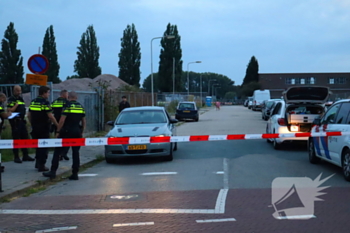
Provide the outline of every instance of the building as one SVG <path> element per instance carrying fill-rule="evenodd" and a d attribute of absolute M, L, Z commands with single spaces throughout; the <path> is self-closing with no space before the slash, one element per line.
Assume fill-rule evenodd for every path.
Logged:
<path fill-rule="evenodd" d="M 271 98 L 279 98 L 282 96 L 282 92 L 288 88 L 294 86 L 301 86 L 305 85 L 312 86 L 312 85 L 319 86 L 325 86 L 329 87 L 332 94 L 329 99 L 332 101 L 340 99 L 350 98 L 350 73 L 260 73 L 259 76 L 259 82 L 261 85 L 261 89 L 266 89 L 270 90 Z"/>

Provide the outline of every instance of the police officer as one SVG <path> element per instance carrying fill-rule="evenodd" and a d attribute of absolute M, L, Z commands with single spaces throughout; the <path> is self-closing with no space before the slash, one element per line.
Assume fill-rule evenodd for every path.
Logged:
<path fill-rule="evenodd" d="M 33 139 L 48 139 L 50 134 L 50 128 L 51 122 L 57 126 L 58 124 L 52 113 L 52 109 L 48 100 L 47 100 L 50 94 L 50 88 L 46 86 L 41 86 L 39 89 L 39 96 L 31 101 L 28 114 L 27 116 L 32 126 L 32 130 L 31 134 Z M 36 167 L 39 172 L 48 171 L 49 169 L 45 165 L 47 159 L 48 153 L 48 148 L 36 148 Z"/>
<path fill-rule="evenodd" d="M 54 101 L 53 102 L 51 106 L 53 111 L 54 116 L 57 122 L 59 123 L 61 115 L 63 110 L 66 106 L 68 102 L 68 91 L 66 90 L 62 90 L 60 93 L 60 97 L 58 98 Z M 65 150 L 62 150 L 63 155 L 60 155 L 60 159 L 61 161 L 64 157 L 65 160 L 69 160 L 69 158 L 67 155 L 69 148 L 70 147 L 64 147 Z M 53 126 L 52 124 L 52 131 L 56 133 L 57 129 L 54 124 Z"/>
<path fill-rule="evenodd" d="M 13 89 L 13 95 L 9 98 L 8 99 L 8 103 L 7 107 L 11 112 L 15 112 L 20 114 L 9 120 L 11 126 L 12 132 L 12 138 L 15 139 L 28 139 L 28 133 L 26 125 L 25 116 L 26 112 L 25 103 L 22 97 L 21 96 L 22 91 L 20 86 L 16 85 Z M 13 149 L 14 157 L 14 162 L 17 163 L 22 163 L 22 159 L 24 161 L 34 161 L 35 159 L 30 157 L 28 154 L 28 149 L 26 148 L 22 148 L 22 152 L 23 156 L 21 161 L 19 154 L 19 149 Z"/>
<path fill-rule="evenodd" d="M 7 109 L 7 111 L 4 110 L 3 104 L 6 100 L 7 97 L 6 96 L 4 93 L 0 93 L 0 116 L 1 120 L 0 127 L 0 140 L 1 138 L 1 133 L 3 126 L 5 118 L 6 119 L 8 119 L 8 117 L 12 114 L 10 109 Z M 0 167 L 0 172 L 4 172 L 5 167 L 3 166 Z"/>
<path fill-rule="evenodd" d="M 82 138 L 83 132 L 86 126 L 85 111 L 83 107 L 77 100 L 77 93 L 73 91 L 68 93 L 69 102 L 64 110 L 63 110 L 57 130 L 57 134 L 56 134 L 58 138 Z M 78 173 L 80 165 L 80 159 L 79 154 L 80 146 L 73 146 L 72 149 L 73 164 L 72 165 L 72 175 L 68 178 L 71 180 L 78 180 Z M 59 164 L 59 155 L 62 153 L 63 147 L 56 147 L 54 153 L 52 161 L 51 170 L 48 172 L 44 172 L 43 176 L 52 178 L 56 178 L 56 172 L 58 168 Z M 79 126 L 81 122 L 81 127 Z"/>

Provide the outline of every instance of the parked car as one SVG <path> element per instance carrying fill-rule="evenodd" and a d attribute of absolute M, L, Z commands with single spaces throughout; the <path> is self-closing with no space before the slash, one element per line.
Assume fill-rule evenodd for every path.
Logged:
<path fill-rule="evenodd" d="M 268 100 L 271 98 L 269 90 L 255 90 L 253 96 L 253 104 L 252 109 L 253 111 L 260 110 L 261 110 L 261 106 L 263 102 L 263 101 Z"/>
<path fill-rule="evenodd" d="M 183 102 L 179 102 L 179 103 L 176 110 L 175 118 L 178 120 L 193 119 L 194 121 L 198 121 L 199 119 L 199 115 L 197 107 L 195 102 L 185 101 L 181 101 Z"/>
<path fill-rule="evenodd" d="M 116 120 L 107 122 L 107 124 L 113 127 L 106 136 L 110 138 L 117 137 L 158 137 L 171 136 L 175 135 L 175 125 L 178 121 L 175 119 L 171 119 L 169 115 L 163 107 L 131 107 L 123 110 L 118 116 Z M 173 153 L 177 148 L 177 143 L 149 143 L 130 144 L 105 145 L 105 158 L 107 163 L 111 163 L 115 159 L 123 157 L 140 156 L 164 156 L 167 161 L 173 161 Z"/>
<path fill-rule="evenodd" d="M 266 100 L 263 102 L 261 111 L 262 113 L 262 119 L 267 121 L 269 119 L 271 112 L 271 111 L 274 107 L 276 103 L 276 101 L 282 100 L 280 99 L 269 99 L 271 100 Z"/>
<path fill-rule="evenodd" d="M 252 109 L 253 103 L 253 97 L 248 97 L 248 109 Z"/>
<path fill-rule="evenodd" d="M 248 107 L 248 104 L 249 100 L 247 98 L 244 102 L 243 106 L 246 107 Z"/>
<path fill-rule="evenodd" d="M 275 106 L 272 111 L 270 118 L 267 123 L 266 132 L 269 133 L 276 133 L 278 134 L 304 132 L 310 132 L 315 118 L 320 117 L 325 111 L 325 103 L 330 93 L 328 87 L 320 87 L 312 86 L 314 87 L 303 86 L 301 87 L 291 87 L 284 93 L 283 100 L 277 101 Z M 275 149 L 280 149 L 283 147 L 283 143 L 287 141 L 303 141 L 307 142 L 308 137 L 299 137 L 297 138 L 282 138 L 268 139 L 268 142 L 272 141 Z"/>
<path fill-rule="evenodd" d="M 343 136 L 312 137 L 309 138 L 308 143 L 309 159 L 310 163 L 315 164 L 323 160 L 336 165 L 342 168 L 343 175 L 346 180 L 350 182 L 350 146 L 349 135 L 345 135 Z M 314 123 L 315 125 L 311 131 L 312 133 L 321 132 L 350 132 L 350 99 L 338 101 L 331 106 L 321 119 L 315 119 Z"/>

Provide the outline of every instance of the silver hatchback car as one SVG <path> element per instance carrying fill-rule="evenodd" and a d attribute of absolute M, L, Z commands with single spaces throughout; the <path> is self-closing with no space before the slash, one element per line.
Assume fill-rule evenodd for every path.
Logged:
<path fill-rule="evenodd" d="M 175 125 L 178 121 L 176 119 L 172 119 L 164 108 L 165 107 L 133 107 L 124 109 L 118 116 L 115 121 L 106 122 L 113 127 L 106 136 L 107 138 L 124 137 L 157 137 L 172 136 L 176 135 L 175 129 Z M 173 153 L 177 148 L 177 143 L 165 142 L 167 143 L 151 143 L 132 144 L 108 145 L 105 146 L 105 158 L 107 163 L 111 163 L 115 159 L 123 157 L 140 156 L 164 156 L 167 161 L 173 161 Z"/>

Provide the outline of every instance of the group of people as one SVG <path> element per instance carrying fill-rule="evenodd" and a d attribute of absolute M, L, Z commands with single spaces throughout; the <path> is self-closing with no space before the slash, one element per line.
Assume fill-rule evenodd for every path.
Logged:
<path fill-rule="evenodd" d="M 51 105 L 48 100 L 50 93 L 50 88 L 42 85 L 39 89 L 39 96 L 31 101 L 27 115 L 27 118 L 31 125 L 32 130 L 30 133 L 32 139 L 46 139 L 50 138 L 50 132 L 55 134 L 55 138 L 82 138 L 86 126 L 85 111 L 82 105 L 77 101 L 78 97 L 76 92 L 72 91 L 62 90 L 59 98 L 55 100 Z M 11 127 L 13 139 L 29 139 L 27 127 L 25 102 L 21 96 L 22 91 L 20 86 L 15 86 L 13 90 L 13 95 L 7 99 L 7 110 L 2 106 L 7 97 L 4 93 L 0 93 L 0 116 L 2 119 L 0 131 L 5 119 L 11 118 L 9 120 Z M 36 148 L 35 158 L 29 157 L 27 148 L 22 148 L 22 159 L 20 158 L 18 149 L 13 149 L 15 163 L 22 163 L 22 161 L 35 161 L 35 168 L 46 177 L 55 178 L 59 164 L 59 160 L 65 159 L 69 160 L 68 154 L 69 147 L 55 147 L 53 157 L 50 169 L 45 166 L 48 156 L 49 148 Z M 69 179 L 74 180 L 78 180 L 78 174 L 80 165 L 79 146 L 72 147 L 73 162 L 72 167 L 72 174 Z M 14 112 L 17 116 L 10 117 Z M 4 170 L 4 166 L 0 169 Z"/>

